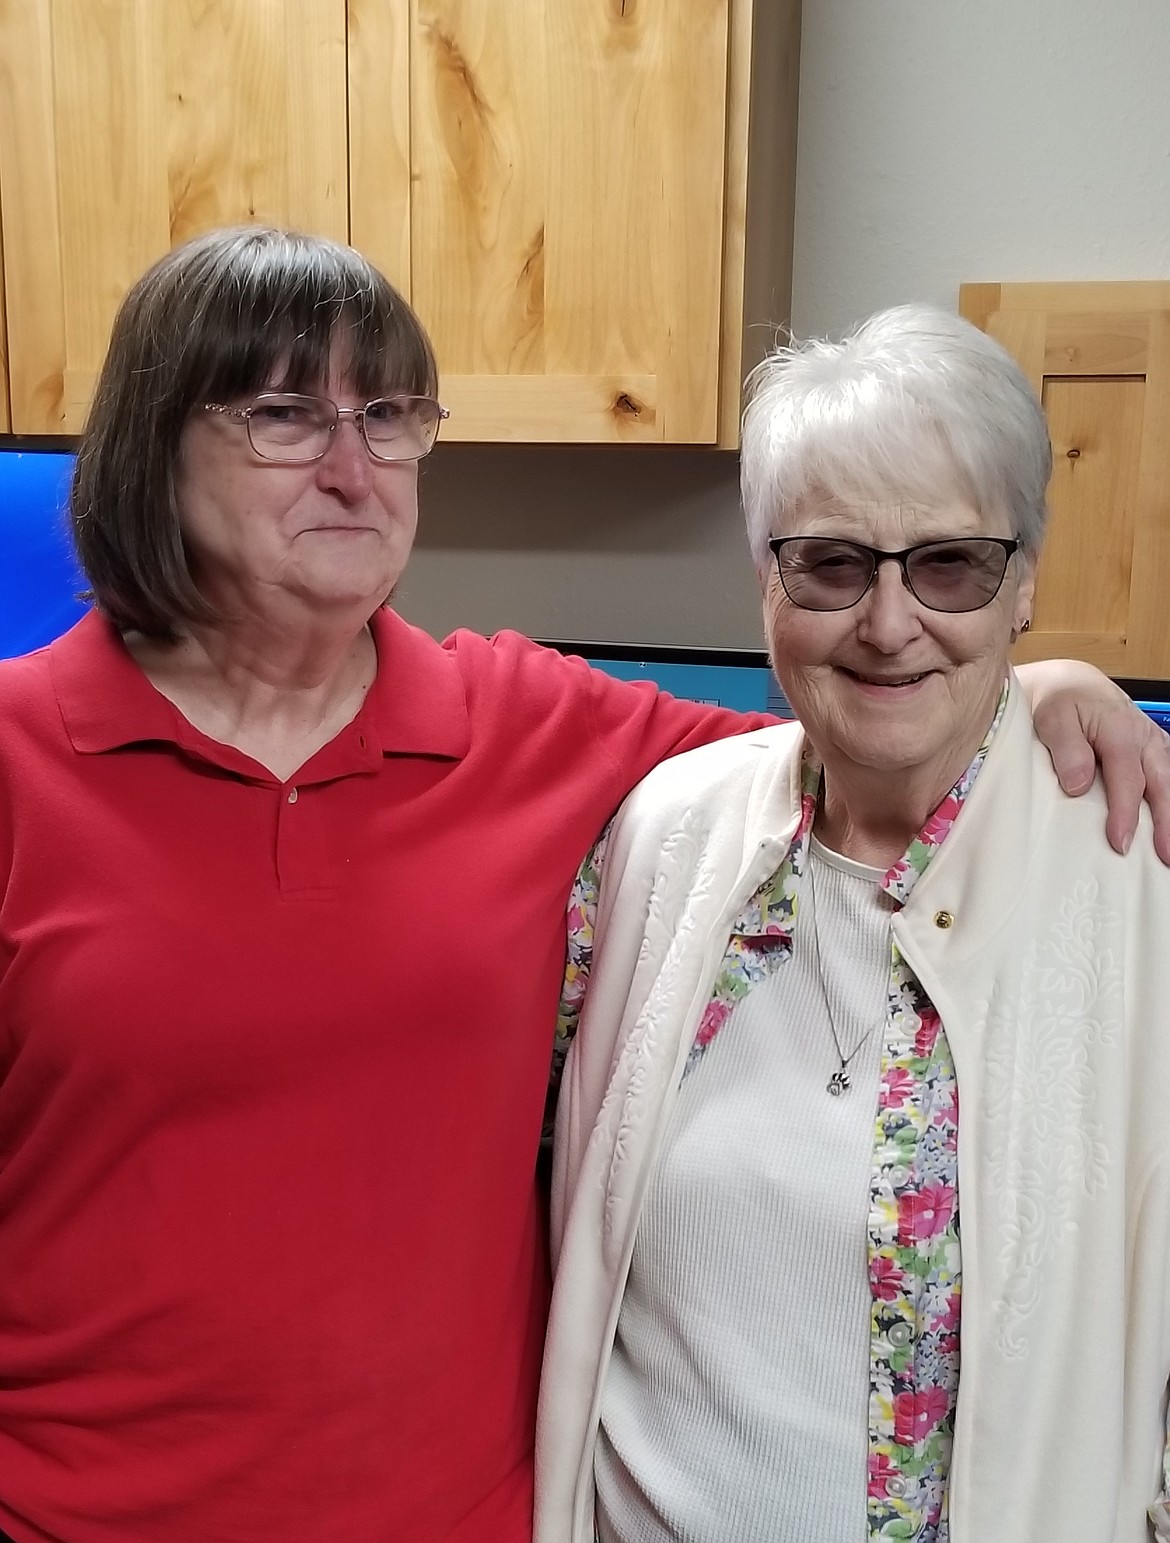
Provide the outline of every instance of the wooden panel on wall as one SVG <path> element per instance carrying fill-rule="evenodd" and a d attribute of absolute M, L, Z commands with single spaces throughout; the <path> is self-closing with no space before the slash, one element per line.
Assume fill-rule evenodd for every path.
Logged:
<path fill-rule="evenodd" d="M 627 438 L 632 417 L 642 433 L 677 441 L 712 442 L 716 439 L 729 0 L 644 0 L 581 5 L 578 0 L 515 0 L 503 7 L 480 0 L 415 0 L 412 45 L 412 299 L 433 336 L 443 371 L 458 376 L 550 378 L 547 417 L 539 393 L 524 389 L 536 419 L 509 425 L 509 439 L 549 439 L 564 432 L 562 408 L 577 388 L 558 389 L 556 379 L 655 379 L 655 401 L 635 401 L 635 415 L 595 390 L 596 413 L 569 438 Z M 451 438 L 484 438 L 484 424 L 453 412 Z"/>
<path fill-rule="evenodd" d="M 2 204 L 0 202 L 0 433 L 8 433 L 10 428 L 10 411 L 6 333 L 7 331 L 3 263 Z"/>
<path fill-rule="evenodd" d="M 412 44 L 412 121 L 411 298 L 432 336 L 443 373 L 492 376 L 543 372 L 545 363 L 545 198 L 549 87 L 545 59 L 545 0 L 511 0 L 503 8 L 481 0 L 415 0 Z M 460 438 L 464 428 L 453 419 L 448 427 Z"/>
<path fill-rule="evenodd" d="M 1145 387 L 1143 378 L 1055 377 L 1045 379 L 1043 396 L 1054 453 L 1054 469 L 1049 495 L 1052 518 L 1037 587 L 1034 620 L 1036 633 L 1079 631 L 1124 639 L 1128 630 L 1133 535 Z"/>
<path fill-rule="evenodd" d="M 743 335 L 749 154 L 751 123 L 754 7 L 743 0 L 732 0 L 729 18 L 727 69 L 728 84 L 723 207 L 723 272 L 721 302 L 719 444 L 725 447 L 738 448 L 743 367 Z"/>
<path fill-rule="evenodd" d="M 53 0 L 52 13 L 57 195 L 61 221 L 61 265 L 64 288 L 65 370 L 98 366 L 106 347 L 112 317 L 127 286 L 170 244 L 169 191 L 166 177 L 154 174 L 165 151 L 165 58 L 162 37 L 150 17 L 151 0 Z M 60 403 L 65 433 L 81 429 L 66 389 Z M 20 240 L 20 226 L 9 220 L 12 238 Z"/>
<path fill-rule="evenodd" d="M 410 122 L 411 0 L 348 0 L 349 178 L 351 243 L 378 267 L 406 297 L 411 294 L 411 143 Z"/>
<path fill-rule="evenodd" d="M 665 437 L 713 443 L 718 436 L 723 250 L 723 219 L 727 141 L 730 4 L 707 0 L 685 7 L 676 0 L 667 0 L 662 12 L 666 57 L 656 83 L 659 92 L 658 115 L 662 124 L 662 169 L 660 223 L 652 235 L 660 262 L 657 354 Z M 646 122 L 639 118 L 628 123 L 629 143 L 640 143 L 639 161 L 645 148 Z M 659 184 L 642 184 L 643 198 Z M 690 25 L 678 25 L 686 11 Z"/>
<path fill-rule="evenodd" d="M 992 334 L 1019 359 L 1046 407 L 1054 453 L 1054 471 L 1049 490 L 1050 524 L 1039 572 L 1033 630 L 1016 647 L 1019 660 L 1067 655 L 1081 657 L 1114 674 L 1138 678 L 1170 678 L 1170 630 L 1165 621 L 1170 595 L 1170 283 L 977 285 L 962 287 L 962 313 Z"/>
<path fill-rule="evenodd" d="M 505 441 L 516 438 L 516 425 L 524 425 L 530 442 L 631 443 L 661 440 L 656 407 L 658 383 L 654 377 L 592 375 L 576 376 L 556 375 L 443 375 L 442 396 L 452 415 L 451 421 L 464 425 L 460 438 L 466 441 Z"/>
<path fill-rule="evenodd" d="M 0 53 L 6 61 L 0 106 L 0 164 L 15 167 L 12 189 L 3 184 L 9 311 L 37 317 L 27 335 L 11 329 L 14 429 L 21 432 L 79 432 L 85 405 L 75 386 L 99 368 L 117 302 L 146 266 L 177 242 L 214 225 L 271 221 L 345 239 L 348 233 L 345 0 L 179 0 L 162 7 L 153 0 L 0 0 Z"/>
<path fill-rule="evenodd" d="M 1163 308 L 1151 313 L 1141 454 L 1135 513 L 1129 628 L 1129 674 L 1138 678 L 1170 679 L 1170 499 L 1170 285 L 1166 286 Z"/>
<path fill-rule="evenodd" d="M 64 296 L 60 262 L 53 79 L 51 7 L 47 0 L 0 0 L 0 200 L 8 233 L 4 249 L 11 426 L 17 432 L 64 433 L 62 405 L 65 349 Z"/>

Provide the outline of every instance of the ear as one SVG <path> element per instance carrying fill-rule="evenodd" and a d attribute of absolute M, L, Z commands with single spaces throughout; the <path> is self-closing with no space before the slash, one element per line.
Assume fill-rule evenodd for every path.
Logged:
<path fill-rule="evenodd" d="M 1036 571 L 1036 561 L 1035 556 L 1020 554 L 1023 565 L 1023 574 L 1018 585 L 1013 610 L 1013 633 L 1017 635 L 1030 627 L 1034 606 Z"/>

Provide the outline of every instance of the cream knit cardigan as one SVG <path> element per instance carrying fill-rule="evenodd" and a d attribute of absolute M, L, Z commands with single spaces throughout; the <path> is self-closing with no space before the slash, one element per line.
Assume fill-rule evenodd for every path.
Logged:
<path fill-rule="evenodd" d="M 1107 848 L 1100 790 L 1073 801 L 1059 792 L 1047 753 L 1034 740 L 1026 703 L 1014 683 L 1004 720 L 960 817 L 893 923 L 895 940 L 942 1016 L 960 1087 L 959 1174 L 963 1277 L 960 1388 L 950 1486 L 951 1543 L 1170 1543 L 1170 1513 L 1163 1496 L 1170 1344 L 1170 881 L 1143 826 L 1127 859 Z M 797 824 L 802 731 L 788 725 L 720 742 L 664 762 L 633 792 L 618 815 L 606 859 L 595 958 L 580 1029 L 566 1067 L 558 1116 L 553 1188 L 554 1286 L 537 1436 L 536 1543 L 592 1543 L 593 1455 L 603 1383 L 645 1190 L 697 1024 L 710 996 L 734 917 L 782 860 Z"/>

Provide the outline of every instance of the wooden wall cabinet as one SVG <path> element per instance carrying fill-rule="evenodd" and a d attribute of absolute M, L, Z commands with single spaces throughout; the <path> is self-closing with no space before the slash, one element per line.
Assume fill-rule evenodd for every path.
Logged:
<path fill-rule="evenodd" d="M 1017 661 L 1066 656 L 1083 658 L 1116 677 L 1170 679 L 1170 282 L 964 284 L 960 302 L 962 314 L 995 337 L 1020 362 L 1045 406 L 1054 450 L 1054 471 L 1049 491 L 1050 523 L 1039 570 L 1033 628 L 1016 647 Z"/>
<path fill-rule="evenodd" d="M 463 440 L 737 442 L 745 324 L 787 319 L 800 0 L 238 0 L 0 0 L 0 215 L 12 432 L 79 433 L 118 299 L 143 269 L 176 242 L 213 225 L 269 221 L 353 241 L 409 296 L 434 338 L 452 417 L 444 436 Z M 755 237 L 748 240 L 748 160 L 752 161 Z"/>
<path fill-rule="evenodd" d="M 348 231 L 345 12 L 343 0 L 270 0 L 217 4 L 195 0 L 0 0 L 0 218 L 3 228 L 12 431 L 19 433 L 79 433 L 118 302 L 131 281 L 172 245 L 209 226 L 265 220 L 294 224 L 345 240 Z"/>

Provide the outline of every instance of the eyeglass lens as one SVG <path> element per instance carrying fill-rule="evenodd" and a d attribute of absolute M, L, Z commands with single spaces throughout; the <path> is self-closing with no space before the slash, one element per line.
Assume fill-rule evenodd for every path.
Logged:
<path fill-rule="evenodd" d="M 283 460 L 314 460 L 325 453 L 338 418 L 338 408 L 327 399 L 295 394 L 266 393 L 253 400 L 247 420 L 250 441 L 258 456 Z M 405 460 L 421 458 L 433 447 L 441 418 L 440 404 L 428 398 L 403 395 L 371 401 L 360 411 L 365 440 L 371 454 L 379 460 Z"/>
<path fill-rule="evenodd" d="M 978 609 L 992 601 L 1002 583 L 1010 553 L 997 541 L 979 538 L 964 538 L 919 545 L 904 557 L 904 575 L 913 594 L 925 606 L 943 612 L 962 612 Z M 801 608 L 824 611 L 843 610 L 859 602 L 874 577 L 878 558 L 866 547 L 824 538 L 804 537 L 785 540 L 777 552 L 780 577 L 788 597 Z"/>

